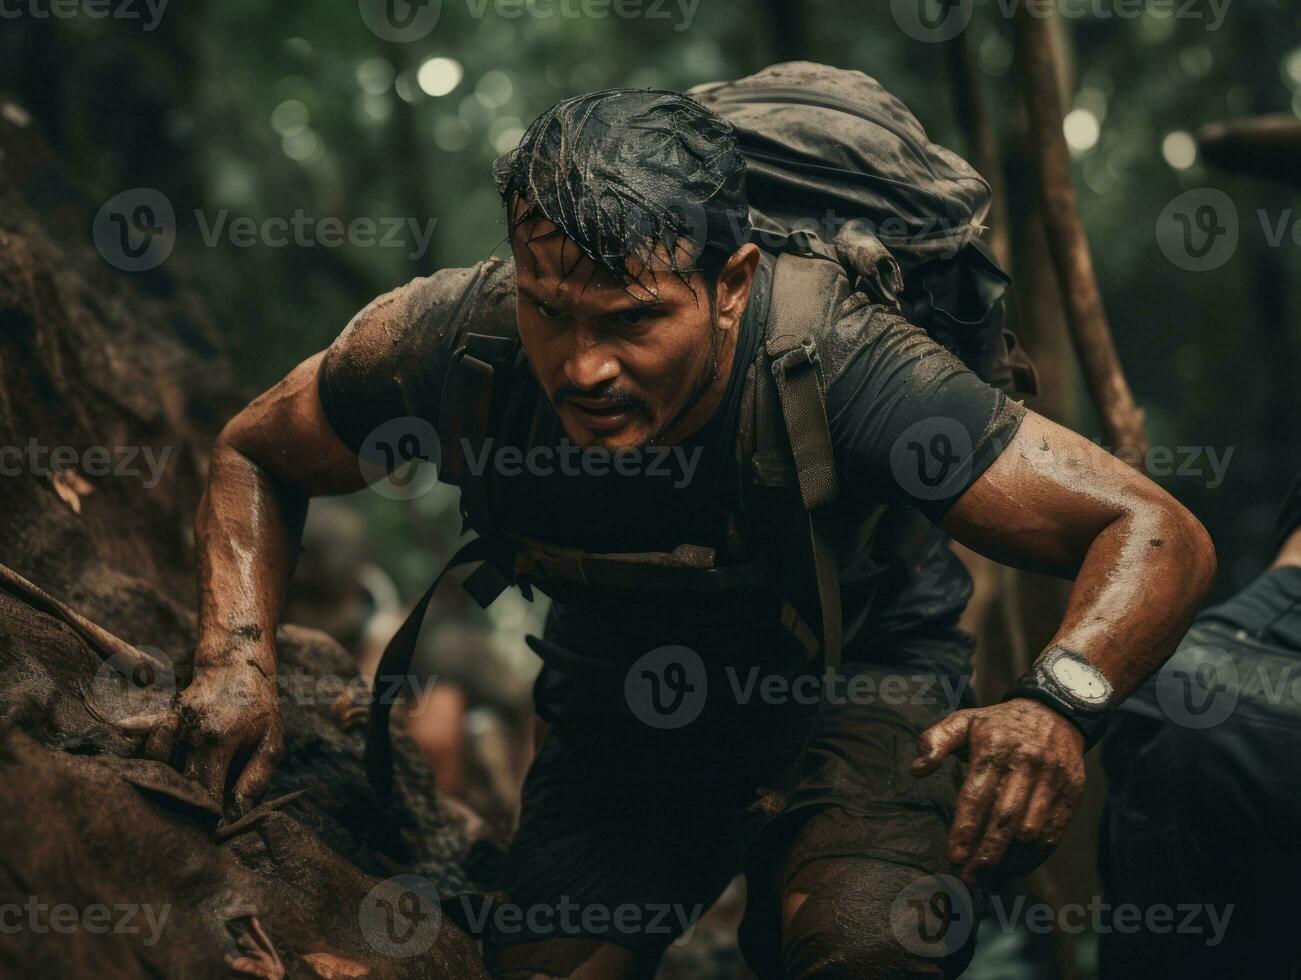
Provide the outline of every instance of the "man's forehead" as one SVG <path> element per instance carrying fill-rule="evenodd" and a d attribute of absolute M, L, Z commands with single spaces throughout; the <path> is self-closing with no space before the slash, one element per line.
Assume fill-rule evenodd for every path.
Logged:
<path fill-rule="evenodd" d="M 630 297 L 641 302 L 664 300 L 689 287 L 671 268 L 662 246 L 649 262 L 634 255 L 624 262 L 631 278 L 625 282 L 595 262 L 570 238 L 543 217 L 516 226 L 511 236 L 518 287 L 535 295 L 552 295 L 565 300 L 604 303 L 626 303 Z"/>

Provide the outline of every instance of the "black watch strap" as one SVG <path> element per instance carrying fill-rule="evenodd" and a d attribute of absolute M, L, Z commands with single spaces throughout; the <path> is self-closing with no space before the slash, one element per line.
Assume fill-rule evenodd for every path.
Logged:
<path fill-rule="evenodd" d="M 1019 684 L 1008 691 L 1001 700 L 1005 702 L 1015 698 L 1025 698 L 1035 700 L 1052 708 L 1065 717 L 1080 730 L 1084 737 L 1086 752 L 1097 744 L 1105 733 L 1110 718 L 1110 714 L 1099 714 L 1090 716 L 1074 710 L 1050 693 L 1042 688 L 1029 685 L 1023 686 Z"/>
<path fill-rule="evenodd" d="M 1003 702 L 1016 698 L 1028 698 L 1049 706 L 1072 722 L 1084 735 L 1086 751 L 1096 745 L 1105 733 L 1109 717 L 1108 709 L 1112 691 L 1110 685 L 1100 672 L 1082 655 L 1055 645 L 1044 653 L 1002 698 Z"/>

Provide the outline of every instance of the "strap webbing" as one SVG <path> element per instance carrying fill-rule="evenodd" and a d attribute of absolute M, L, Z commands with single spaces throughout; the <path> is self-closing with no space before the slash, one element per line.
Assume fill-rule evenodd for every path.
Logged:
<path fill-rule="evenodd" d="M 806 510 L 814 573 L 822 624 L 822 642 L 825 669 L 834 670 L 839 667 L 842 643 L 842 614 L 838 565 L 833 541 L 827 528 L 824 508 L 839 492 L 814 332 L 824 326 L 839 295 L 838 281 L 844 274 L 838 264 L 819 258 L 802 257 L 788 252 L 778 256 L 774 272 L 766 350 L 769 355 L 802 500 Z"/>
<path fill-rule="evenodd" d="M 439 427 L 443 438 L 442 459 L 445 475 L 462 489 L 461 511 L 479 534 L 484 534 L 491 517 L 486 472 L 474 472 L 465 454 L 467 447 L 478 453 L 484 449 L 489 430 L 495 371 L 493 366 L 462 348 L 453 357 L 444 386 L 439 412 Z"/>
<path fill-rule="evenodd" d="M 837 294 L 836 281 L 843 276 L 843 269 L 830 261 L 784 253 L 776 260 L 766 350 L 769 355 L 805 509 L 812 510 L 832 501 L 839 492 L 814 335 L 835 311 L 829 307 Z"/>
<path fill-rule="evenodd" d="M 534 580 L 540 583 L 552 579 L 609 588 L 656 592 L 726 592 L 742 589 L 762 589 L 771 581 L 767 565 L 759 560 L 738 564 L 720 564 L 715 549 L 693 545 L 681 545 L 672 552 L 597 553 L 528 538 L 511 536 L 517 546 L 514 570 L 516 579 Z"/>
<path fill-rule="evenodd" d="M 392 791 L 392 751 L 389 721 L 393 704 L 400 693 L 415 692 L 414 678 L 411 672 L 416 646 L 425 614 L 434 594 L 446 575 L 452 568 L 468 563 L 485 561 L 493 557 L 493 550 L 484 538 L 476 538 L 460 548 L 443 568 L 387 645 L 379 663 L 373 682 L 364 761 L 368 779 L 382 801 L 387 802 Z"/>
<path fill-rule="evenodd" d="M 835 671 L 840 666 L 842 647 L 842 614 L 839 571 L 834 545 L 830 536 L 823 527 L 826 515 L 815 511 L 808 511 L 808 518 L 816 585 L 822 621 L 822 634 L 825 670 Z"/>

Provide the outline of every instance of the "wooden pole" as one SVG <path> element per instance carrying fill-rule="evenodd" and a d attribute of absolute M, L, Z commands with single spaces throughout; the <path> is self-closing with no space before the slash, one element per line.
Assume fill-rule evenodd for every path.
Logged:
<path fill-rule="evenodd" d="M 1023 80 L 1023 93 L 1029 119 L 1032 154 L 1043 206 L 1045 227 L 1074 348 L 1088 388 L 1103 423 L 1109 447 L 1134 465 L 1140 465 L 1148 450 L 1143 413 L 1134 400 L 1117 353 L 1101 297 L 1087 239 L 1079 214 L 1068 149 L 1062 131 L 1063 115 L 1056 69 L 1057 55 L 1050 18 L 1022 3 L 1015 16 L 1017 54 Z"/>
<path fill-rule="evenodd" d="M 981 704 L 992 704 L 1027 668 L 1040 647 L 1031 648 L 1025 622 L 1024 583 L 1031 592 L 1044 592 L 1044 584 L 1056 592 L 1057 583 L 1035 578 L 1023 583 L 1027 574 L 996 563 L 955 543 L 953 547 L 972 575 L 974 590 L 960 625 L 977 637 L 975 684 Z M 966 31 L 948 44 L 948 63 L 955 113 L 965 139 L 970 159 L 991 187 L 991 206 L 985 240 L 1001 266 L 1011 272 L 1013 263 L 1012 240 L 1003 155 L 985 101 L 982 75 Z M 1038 867 L 1026 877 L 1025 888 L 1034 899 L 1059 909 L 1062 895 L 1054 864 Z M 1051 952 L 1058 976 L 1064 980 L 1074 978 L 1074 942 L 1070 935 L 1055 933 Z M 1061 614 L 1066 603 L 1051 593 L 1043 598 Z M 1014 289 L 1021 294 L 1028 284 L 1014 276 Z M 1024 301 L 1016 305 L 1027 309 Z"/>
<path fill-rule="evenodd" d="M 982 79 L 969 31 L 964 31 L 946 45 L 955 114 L 966 141 L 971 161 L 991 187 L 991 203 L 986 240 L 1000 266 L 1010 271 L 1012 261 L 1006 193 L 1002 161 L 997 138 L 990 120 L 983 92 Z"/>
<path fill-rule="evenodd" d="M 983 703 L 992 703 L 1030 664 L 1028 644 L 1020 613 L 1018 572 L 981 556 L 955 543 L 954 547 L 972 575 L 975 590 L 964 615 L 963 627 L 978 637 L 977 686 Z M 947 58 L 955 115 L 964 136 L 970 158 L 991 187 L 991 205 L 984 238 L 1002 269 L 1011 270 L 1012 252 L 1002 155 L 984 97 L 982 78 L 970 40 L 970 32 L 965 31 L 947 44 Z M 997 623 L 990 619 L 995 609 L 1002 613 Z"/>

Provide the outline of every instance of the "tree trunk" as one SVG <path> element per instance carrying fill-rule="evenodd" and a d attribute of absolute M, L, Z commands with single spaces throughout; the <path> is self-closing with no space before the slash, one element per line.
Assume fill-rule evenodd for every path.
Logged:
<path fill-rule="evenodd" d="M 1023 80 L 1023 90 L 1050 251 L 1055 266 L 1074 347 L 1091 396 L 1101 418 L 1110 449 L 1125 452 L 1127 460 L 1137 464 L 1146 456 L 1147 446 L 1142 410 L 1136 404 L 1119 361 L 1095 275 L 1090 249 L 1079 215 L 1068 150 L 1062 130 L 1062 103 L 1052 22 L 1024 4 L 1018 7 L 1015 20 L 1018 58 Z"/>

